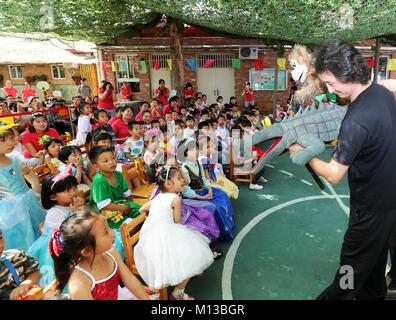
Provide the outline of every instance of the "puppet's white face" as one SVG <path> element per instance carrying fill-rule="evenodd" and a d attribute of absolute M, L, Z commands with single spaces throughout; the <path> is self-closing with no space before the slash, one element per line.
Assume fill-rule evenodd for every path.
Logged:
<path fill-rule="evenodd" d="M 299 64 L 297 60 L 296 59 L 292 59 L 290 62 L 290 64 L 293 69 L 291 73 L 293 80 L 303 83 L 306 81 L 308 73 L 308 69 L 306 65 L 304 64 Z"/>

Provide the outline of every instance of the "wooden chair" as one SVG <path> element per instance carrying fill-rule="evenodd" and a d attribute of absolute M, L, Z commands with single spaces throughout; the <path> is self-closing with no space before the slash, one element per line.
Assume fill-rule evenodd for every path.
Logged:
<path fill-rule="evenodd" d="M 237 167 L 232 145 L 231 143 L 230 145 L 230 180 L 234 182 L 234 183 L 241 182 L 247 182 L 252 183 L 253 179 L 253 175 L 250 170 L 243 170 Z"/>
<path fill-rule="evenodd" d="M 33 167 L 33 171 L 36 175 L 39 180 L 41 180 L 47 176 L 51 174 L 51 171 L 49 167 L 45 163 L 43 164 L 38 166 L 34 168 Z"/>
<path fill-rule="evenodd" d="M 139 276 L 139 274 L 135 263 L 134 256 L 134 247 L 137 243 L 139 239 L 140 234 L 140 230 L 147 216 L 146 213 L 142 213 L 137 217 L 130 222 L 122 224 L 120 230 L 122 238 L 126 264 L 131 271 L 136 275 Z M 160 297 L 160 300 L 168 300 L 168 293 L 167 288 L 163 288 L 157 291 L 149 289 L 152 293 L 159 293 Z"/>
<path fill-rule="evenodd" d="M 64 145 L 65 145 L 72 140 L 72 138 L 70 134 L 64 134 L 66 135 L 61 135 L 59 136 L 59 140 L 61 140 Z"/>
<path fill-rule="evenodd" d="M 146 199 L 146 203 L 151 195 L 151 193 L 155 186 L 155 184 L 143 183 L 139 175 L 138 170 L 140 170 L 135 162 L 131 164 L 122 164 L 122 172 L 127 183 L 132 193 L 132 197 L 135 199 L 140 198 Z"/>

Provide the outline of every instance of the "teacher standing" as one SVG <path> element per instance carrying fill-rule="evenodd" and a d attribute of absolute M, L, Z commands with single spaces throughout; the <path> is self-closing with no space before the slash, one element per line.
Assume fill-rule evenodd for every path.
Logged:
<path fill-rule="evenodd" d="M 335 300 L 373 300 L 384 299 L 387 292 L 385 272 L 390 235 L 396 219 L 396 171 L 394 167 L 396 160 L 396 103 L 393 94 L 383 87 L 370 81 L 370 71 L 365 60 L 354 46 L 342 41 L 336 40 L 328 43 L 319 53 L 315 62 L 316 73 L 321 81 L 326 84 L 329 92 L 334 92 L 338 97 L 351 100 L 347 112 L 341 125 L 337 144 L 329 163 L 316 158 L 308 161 L 314 171 L 333 184 L 338 183 L 347 171 L 350 193 L 350 207 L 349 222 L 341 249 L 340 266 L 331 285 L 319 295 L 318 299 Z M 296 144 L 289 148 L 290 153 L 298 152 L 303 148 Z"/>

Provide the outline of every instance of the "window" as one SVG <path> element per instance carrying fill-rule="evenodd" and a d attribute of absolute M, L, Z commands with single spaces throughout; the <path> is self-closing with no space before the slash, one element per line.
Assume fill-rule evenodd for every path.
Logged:
<path fill-rule="evenodd" d="M 139 62 L 137 59 L 137 55 L 124 55 L 115 57 L 116 62 L 116 66 L 117 88 L 119 93 L 122 83 L 122 82 L 126 82 L 130 84 L 132 92 L 140 92 L 140 81 L 138 77 Z"/>
<path fill-rule="evenodd" d="M 197 64 L 198 68 L 232 68 L 232 59 L 238 58 L 237 57 L 236 53 L 226 54 L 220 54 L 214 53 L 212 54 L 198 54 L 197 57 Z M 208 60 L 214 60 L 214 62 L 208 66 L 204 66 Z"/>
<path fill-rule="evenodd" d="M 55 79 L 65 79 L 65 71 L 63 66 L 61 65 L 52 65 L 51 68 L 52 74 L 52 78 Z"/>
<path fill-rule="evenodd" d="M 22 70 L 21 66 L 14 66 L 10 65 L 9 68 L 9 72 L 11 80 L 12 79 L 23 79 Z"/>

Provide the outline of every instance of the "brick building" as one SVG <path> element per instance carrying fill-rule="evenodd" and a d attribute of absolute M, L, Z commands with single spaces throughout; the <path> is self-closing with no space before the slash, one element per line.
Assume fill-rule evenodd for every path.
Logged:
<path fill-rule="evenodd" d="M 272 110 L 273 90 L 257 90 L 268 88 L 264 83 L 255 84 L 254 61 L 258 58 L 262 58 L 264 62 L 263 78 L 273 74 L 276 61 L 276 53 L 260 39 L 234 38 L 213 35 L 192 27 L 185 27 L 184 31 L 183 52 L 184 78 L 185 82 L 191 82 L 197 90 L 207 94 L 208 102 L 214 102 L 218 95 L 223 96 L 226 103 L 230 96 L 236 96 L 240 105 L 245 101 L 241 95 L 245 81 L 250 81 L 252 85 L 256 102 L 262 109 Z M 158 35 L 161 30 L 157 27 L 143 32 L 139 36 L 126 39 L 119 39 L 111 44 L 98 46 L 99 60 L 107 63 L 107 67 L 100 70 L 101 77 L 117 85 L 118 91 L 122 81 L 130 82 L 134 90 L 133 100 L 150 100 L 152 92 L 158 85 L 158 79 L 164 79 L 168 88 L 172 89 L 171 77 L 168 63 L 170 38 L 168 34 Z M 396 71 L 390 72 L 386 70 L 387 59 L 396 57 L 396 47 L 385 47 L 381 47 L 380 72 L 380 78 L 396 78 Z M 286 71 L 281 71 L 280 80 L 282 87 L 278 92 L 278 98 L 281 105 L 286 105 L 290 92 L 290 76 L 289 67 L 286 62 Z M 370 49 L 374 41 L 357 42 L 356 45 L 366 57 L 374 56 L 374 52 Z M 194 59 L 197 71 L 192 71 L 187 62 L 188 59 Z M 143 73 L 139 65 L 142 60 L 146 61 L 147 72 Z M 236 58 L 240 60 L 240 68 L 234 68 L 231 61 Z M 209 67 L 204 67 L 205 61 L 212 59 L 216 62 Z M 285 55 L 286 61 L 291 47 L 286 45 Z M 112 70 L 111 61 L 115 62 L 116 72 Z M 247 52 L 246 58 L 242 57 L 242 50 Z M 159 67 L 155 68 L 154 60 L 158 61 Z"/>
<path fill-rule="evenodd" d="M 36 90 L 37 95 L 42 97 L 43 93 L 41 89 L 36 86 L 39 81 L 44 81 L 49 83 L 50 87 L 48 91 L 51 96 L 55 90 L 60 92 L 63 99 L 67 100 L 71 100 L 73 95 L 77 94 L 77 85 L 81 76 L 87 77 L 94 92 L 97 92 L 98 83 L 96 66 L 97 62 L 94 52 L 84 51 L 77 50 L 66 43 L 57 39 L 35 34 L 18 34 L 0 33 L 0 40 L 2 44 L 0 48 L 0 88 L 4 85 L 5 81 L 10 80 L 15 88 L 18 90 L 20 95 L 26 81 L 30 83 L 32 88 Z"/>

